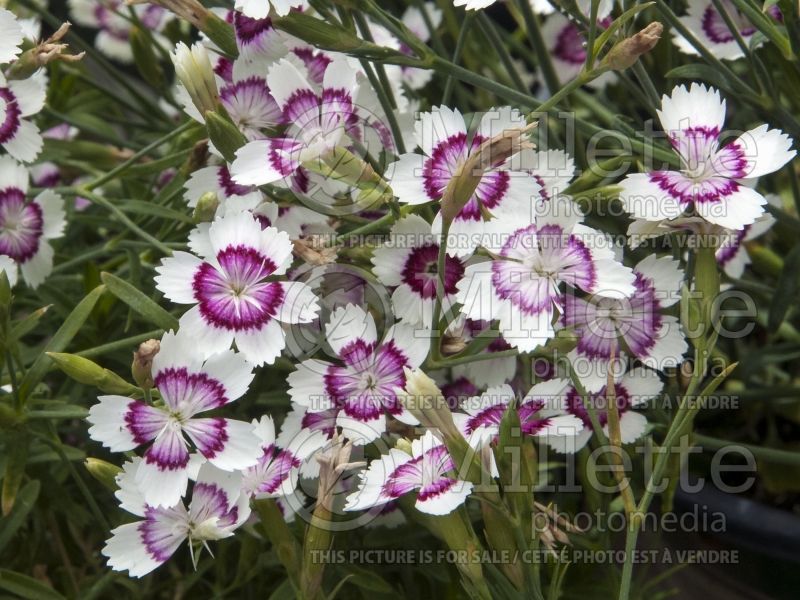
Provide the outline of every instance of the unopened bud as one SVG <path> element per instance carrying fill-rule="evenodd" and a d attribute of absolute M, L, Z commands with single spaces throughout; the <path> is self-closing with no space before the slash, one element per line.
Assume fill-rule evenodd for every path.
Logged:
<path fill-rule="evenodd" d="M 421 370 L 404 367 L 406 381 L 405 394 L 399 395 L 402 404 L 423 426 L 436 428 L 447 438 L 463 438 L 455 426 L 449 406 L 445 397 L 435 381 Z"/>
<path fill-rule="evenodd" d="M 205 111 L 204 116 L 209 138 L 214 146 L 228 162 L 233 162 L 236 157 L 236 151 L 246 144 L 247 140 L 237 126 L 233 124 L 229 117 L 221 106 L 219 111 Z"/>
<path fill-rule="evenodd" d="M 68 376 L 82 384 L 91 385 L 108 394 L 130 395 L 137 391 L 136 387 L 126 381 L 115 373 L 98 365 L 89 359 L 74 354 L 47 352 L 48 357 Z"/>
<path fill-rule="evenodd" d="M 634 35 L 624 39 L 613 46 L 602 61 L 601 68 L 613 70 L 624 70 L 630 67 L 638 60 L 640 56 L 652 50 L 658 42 L 663 32 L 663 25 L 657 21 L 651 23 Z"/>
<path fill-rule="evenodd" d="M 46 40 L 27 50 L 13 63 L 6 74 L 7 79 L 26 79 L 32 75 L 39 69 L 51 62 L 57 61 L 68 62 L 76 62 L 83 59 L 85 51 L 75 55 L 67 53 L 69 46 L 65 43 L 60 43 L 61 39 L 66 35 L 72 25 L 66 21 Z"/>
<path fill-rule="evenodd" d="M 217 195 L 215 192 L 209 191 L 201 195 L 193 212 L 193 221 L 196 223 L 208 222 L 213 221 L 220 203 Z"/>
<path fill-rule="evenodd" d="M 190 49 L 184 42 L 179 42 L 171 54 L 177 77 L 186 89 L 195 106 L 201 114 L 215 110 L 220 106 L 218 90 L 212 65 L 206 48 L 200 43 L 194 43 Z"/>
<path fill-rule="evenodd" d="M 485 173 L 503 163 L 511 157 L 525 149 L 532 149 L 536 146 L 529 139 L 529 132 L 538 125 L 532 123 L 524 127 L 506 130 L 494 137 L 483 142 L 476 152 L 472 153 L 457 172 L 450 180 L 443 194 L 441 202 L 441 211 L 443 222 L 449 225 L 473 196 Z M 485 219 L 491 218 L 490 214 L 484 211 L 485 207 L 480 208 Z"/>
<path fill-rule="evenodd" d="M 308 264 L 314 266 L 322 266 L 334 263 L 337 257 L 338 247 L 319 247 L 314 244 L 312 240 L 307 240 L 297 239 L 292 241 L 294 255 L 301 259 Z"/>
<path fill-rule="evenodd" d="M 227 56 L 234 59 L 239 56 L 233 27 L 218 16 L 206 8 L 197 0 L 126 0 L 129 5 L 150 3 L 160 6 L 185 20 L 208 36 L 211 41 Z"/>
<path fill-rule="evenodd" d="M 116 491 L 119 487 L 116 481 L 116 477 L 122 472 L 121 468 L 109 462 L 97 458 L 87 457 L 84 462 L 84 466 L 90 474 L 95 479 L 111 491 Z"/>
<path fill-rule="evenodd" d="M 150 339 L 140 344 L 139 348 L 133 355 L 133 360 L 131 370 L 134 381 L 143 389 L 148 390 L 152 388 L 154 384 L 152 374 L 152 363 L 154 358 L 158 353 L 160 349 L 160 342 L 154 339 Z"/>
<path fill-rule="evenodd" d="M 401 438 L 396 441 L 395 448 L 409 455 L 413 455 L 412 445 L 411 441 L 406 438 Z"/>

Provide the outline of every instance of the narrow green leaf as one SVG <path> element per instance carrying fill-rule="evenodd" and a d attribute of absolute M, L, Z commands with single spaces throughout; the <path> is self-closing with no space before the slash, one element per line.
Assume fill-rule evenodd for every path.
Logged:
<path fill-rule="evenodd" d="M 130 200 L 120 204 L 120 208 L 123 212 L 148 216 L 153 216 L 175 221 L 183 222 L 189 224 L 194 224 L 190 215 L 162 206 L 147 201 L 135 200 Z"/>
<path fill-rule="evenodd" d="M 768 329 L 771 333 L 775 333 L 783 322 L 790 306 L 797 301 L 797 293 L 800 286 L 800 244 L 798 244 L 789 252 L 784 261 L 784 267 L 778 280 L 769 310 Z"/>
<path fill-rule="evenodd" d="M 127 282 L 109 273 L 105 272 L 100 275 L 103 282 L 111 293 L 129 306 L 135 311 L 152 323 L 165 330 L 178 329 L 178 320 L 146 295 Z"/>
<path fill-rule="evenodd" d="M 43 582 L 26 575 L 6 569 L 0 569 L 0 589 L 1 589 L 16 595 L 26 600 L 65 600 L 64 596 Z"/>
<path fill-rule="evenodd" d="M 34 329 L 43 316 L 44 316 L 50 307 L 49 305 L 34 311 L 22 319 L 17 321 L 12 328 L 12 335 L 14 339 L 19 339 Z"/>
<path fill-rule="evenodd" d="M 19 491 L 13 508 L 9 514 L 0 520 L 0 552 L 1 552 L 24 522 L 28 514 L 34 506 L 40 490 L 40 483 L 37 479 L 29 482 Z"/>
<path fill-rule="evenodd" d="M 81 300 L 54 335 L 28 371 L 20 383 L 19 392 L 22 398 L 26 398 L 35 387 L 43 378 L 53 363 L 45 352 L 60 352 L 64 350 L 80 330 L 92 312 L 96 304 L 105 291 L 105 286 L 101 285 L 95 288 Z"/>

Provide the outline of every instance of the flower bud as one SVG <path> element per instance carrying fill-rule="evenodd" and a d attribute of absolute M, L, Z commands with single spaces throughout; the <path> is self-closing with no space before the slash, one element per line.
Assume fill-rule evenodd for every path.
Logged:
<path fill-rule="evenodd" d="M 212 191 L 208 191 L 201 195 L 193 212 L 192 218 L 195 223 L 209 222 L 213 220 L 220 204 L 219 199 L 216 193 Z"/>
<path fill-rule="evenodd" d="M 651 23 L 633 36 L 623 39 L 611 48 L 601 63 L 601 68 L 613 70 L 624 70 L 630 67 L 638 60 L 641 55 L 646 53 L 653 49 L 658 42 L 663 31 L 663 25 L 657 21 Z"/>
<path fill-rule="evenodd" d="M 164 8 L 185 20 L 208 36 L 208 37 L 224 54 L 233 59 L 239 57 L 233 27 L 218 16 L 206 8 L 197 0 L 126 0 L 129 5 L 148 3 L 155 4 Z"/>
<path fill-rule="evenodd" d="M 538 123 L 533 123 L 524 127 L 506 130 L 494 137 L 483 142 L 476 152 L 472 153 L 449 182 L 443 194 L 441 201 L 441 211 L 443 222 L 448 226 L 472 197 L 486 171 L 496 167 L 524 149 L 531 149 L 535 147 L 528 136 L 531 130 L 536 127 Z M 492 217 L 482 205 L 481 210 L 485 220 Z"/>
<path fill-rule="evenodd" d="M 201 43 L 194 43 L 190 49 L 184 42 L 179 42 L 171 54 L 177 77 L 186 89 L 194 104 L 200 113 L 204 114 L 209 111 L 214 111 L 220 106 L 219 97 L 214 71 L 206 49 Z"/>
<path fill-rule="evenodd" d="M 133 355 L 133 361 L 131 369 L 134 381 L 143 389 L 148 390 L 152 388 L 154 384 L 152 374 L 152 363 L 154 358 L 158 353 L 160 349 L 160 342 L 154 339 L 150 339 L 140 344 L 139 348 Z"/>
<path fill-rule="evenodd" d="M 37 70 L 51 62 L 57 61 L 68 62 L 76 62 L 83 59 L 85 51 L 75 55 L 66 53 L 69 48 L 68 44 L 59 42 L 67 33 L 72 25 L 66 21 L 46 40 L 27 50 L 10 66 L 6 75 L 6 79 L 26 79 L 34 74 Z"/>
<path fill-rule="evenodd" d="M 210 141 L 228 162 L 232 162 L 236 157 L 236 151 L 246 144 L 247 140 L 235 124 L 233 124 L 229 117 L 221 106 L 217 111 L 205 111 L 204 116 Z"/>
<path fill-rule="evenodd" d="M 455 426 L 449 406 L 446 399 L 438 386 L 429 376 L 419 369 L 412 370 L 404 366 L 406 382 L 405 394 L 399 394 L 400 401 L 406 409 L 424 426 L 438 429 L 446 439 L 463 440 L 463 437 Z"/>
<path fill-rule="evenodd" d="M 136 387 L 126 381 L 113 372 L 100 366 L 88 359 L 73 354 L 48 352 L 48 357 L 67 375 L 80 383 L 96 387 L 104 393 L 124 395 L 130 395 L 137 391 Z"/>
<path fill-rule="evenodd" d="M 107 488 L 112 491 L 116 491 L 119 487 L 115 478 L 123 471 L 120 467 L 103 460 L 91 457 L 87 457 L 83 463 L 90 475 Z"/>

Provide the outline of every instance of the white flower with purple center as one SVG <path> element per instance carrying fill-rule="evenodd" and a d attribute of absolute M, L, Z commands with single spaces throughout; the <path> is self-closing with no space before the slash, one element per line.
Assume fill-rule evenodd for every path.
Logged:
<path fill-rule="evenodd" d="M 272 417 L 264 416 L 259 420 L 253 420 L 256 435 L 260 438 L 262 452 L 256 465 L 243 470 L 243 490 L 257 498 L 285 498 L 295 493 L 301 465 L 314 453 L 326 444 L 328 437 L 321 431 L 298 427 L 299 423 L 295 420 L 285 422 L 282 431 L 282 442 L 285 446 L 278 446 L 276 442 L 275 427 Z"/>
<path fill-rule="evenodd" d="M 563 409 L 563 397 L 570 383 L 566 380 L 555 379 L 534 385 L 518 404 L 517 408 L 522 432 L 527 435 L 538 437 L 546 441 L 550 435 L 576 434 L 584 427 L 581 420 Z M 501 422 L 509 406 L 516 398 L 515 392 L 509 384 L 489 388 L 484 394 L 466 399 L 461 405 L 462 413 L 453 413 L 454 422 L 473 448 L 478 449 L 495 442 L 499 435 Z"/>
<path fill-rule="evenodd" d="M 564 84 L 576 78 L 583 68 L 587 57 L 586 37 L 577 24 L 571 21 L 558 11 L 547 17 L 542 27 L 542 36 L 549 52 L 554 69 L 560 83 Z M 587 86 L 596 89 L 601 89 L 613 81 L 617 76 L 612 72 L 607 72 L 589 82 Z M 598 13 L 598 29 L 603 30 L 611 24 L 612 18 Z"/>
<path fill-rule="evenodd" d="M 18 271 L 22 272 L 23 279 L 32 288 L 38 287 L 52 271 L 54 251 L 48 240 L 62 236 L 66 223 L 63 197 L 50 190 L 41 191 L 33 200 L 28 201 L 29 174 L 27 169 L 7 156 L 1 156 L 0 161 L 0 270 L 5 272 L 11 285 L 15 284 L 18 278 Z"/>
<path fill-rule="evenodd" d="M 555 312 L 564 313 L 565 286 L 603 297 L 628 297 L 635 292 L 633 271 L 616 261 L 611 241 L 604 234 L 580 224 L 581 217 L 569 199 L 559 197 L 545 204 L 547 211 L 537 217 L 535 223 L 517 230 L 496 248 L 488 248 L 496 255 L 493 260 L 478 262 L 467 266 L 464 279 L 458 285 L 457 302 L 462 304 L 461 312 L 470 319 L 491 321 L 498 320 L 500 331 L 507 342 L 522 351 L 532 351 L 555 335 L 554 322 Z"/>
<path fill-rule="evenodd" d="M 626 210 L 636 218 L 654 221 L 674 219 L 692 211 L 710 223 L 737 230 L 754 222 L 764 211 L 765 198 L 746 182 L 778 170 L 795 156 L 791 138 L 780 131 L 762 125 L 748 131 L 723 147 L 720 142 L 727 104 L 715 89 L 694 82 L 688 90 L 683 86 L 674 87 L 671 96 L 664 95 L 658 115 L 662 125 L 681 161 L 681 169 L 677 171 L 662 170 L 628 175 L 621 183 L 620 198 Z"/>
<path fill-rule="evenodd" d="M 43 145 L 43 140 L 38 126 L 27 119 L 41 111 L 45 104 L 47 82 L 43 70 L 26 79 L 7 81 L 0 71 L 0 146 L 15 159 L 22 162 L 32 162 L 39 154 Z"/>
<path fill-rule="evenodd" d="M 622 444 L 632 443 L 645 434 L 647 427 L 647 418 L 642 414 L 633 410 L 641 407 L 661 393 L 663 384 L 655 371 L 643 368 L 639 368 L 615 376 L 614 400 L 618 411 Z M 583 423 L 583 429 L 548 436 L 548 444 L 554 449 L 560 452 L 576 452 L 585 446 L 593 434 L 593 430 L 589 411 L 587 406 L 593 409 L 605 435 L 609 436 L 608 413 L 609 400 L 605 386 L 596 392 L 588 394 L 584 399 L 574 387 L 570 386 L 562 397 L 563 403 L 560 409 L 580 419 Z"/>
<path fill-rule="evenodd" d="M 636 292 L 629 298 L 590 297 L 585 299 L 570 295 L 565 298 L 564 324 L 578 335 L 577 347 L 568 355 L 574 369 L 587 391 L 597 391 L 606 384 L 609 365 L 613 358 L 618 370 L 628 356 L 651 368 L 661 371 L 679 365 L 688 347 L 677 316 L 663 314 L 663 310 L 679 301 L 684 277 L 679 262 L 667 256 L 659 258 L 653 253 L 634 266 Z"/>
<path fill-rule="evenodd" d="M 309 413 L 325 413 L 337 408 L 336 425 L 345 429 L 345 435 L 356 443 L 365 443 L 378 438 L 386 429 L 386 413 L 405 423 L 416 424 L 414 418 L 404 409 L 397 396 L 397 391 L 405 387 L 404 367 L 416 368 L 425 360 L 429 347 L 429 333 L 401 323 L 390 327 L 379 344 L 374 318 L 358 306 L 348 305 L 333 312 L 325 330 L 326 340 L 340 362 L 336 363 L 316 359 L 304 360 L 288 378 L 289 394 L 295 403 L 308 409 Z"/>
<path fill-rule="evenodd" d="M 0 63 L 8 63 L 14 60 L 21 51 L 20 47 L 23 41 L 24 37 L 23 29 L 15 14 L 5 8 L 0 8 Z"/>
<path fill-rule="evenodd" d="M 251 212 L 240 212 L 215 219 L 206 232 L 190 237 L 190 245 L 200 256 L 183 252 L 175 252 L 172 257 L 165 258 L 157 269 L 156 286 L 166 297 L 176 303 L 195 305 L 180 318 L 181 329 L 189 335 L 200 352 L 207 356 L 228 348 L 233 341 L 246 359 L 256 365 L 272 364 L 285 346 L 285 332 L 281 326 L 313 322 L 318 311 L 318 301 L 311 288 L 302 282 L 281 280 L 291 262 L 292 244 L 287 234 L 271 226 L 263 230 Z"/>
<path fill-rule="evenodd" d="M 394 447 L 379 459 L 374 459 L 362 474 L 359 489 L 347 497 L 346 511 L 358 511 L 384 505 L 412 492 L 416 493 L 415 508 L 421 512 L 434 515 L 448 514 L 463 504 L 474 486 L 471 482 L 458 479 L 456 472 L 457 466 L 444 445 L 429 429 L 422 437 L 411 442 L 412 455 Z"/>
<path fill-rule="evenodd" d="M 272 11 L 279 16 L 285 16 L 293 9 L 301 10 L 309 8 L 308 0 L 235 0 L 234 7 L 245 15 L 254 19 L 265 19 Z"/>
<path fill-rule="evenodd" d="M 199 453 L 217 468 L 228 471 L 242 469 L 255 464 L 260 452 L 260 444 L 250 423 L 219 417 L 199 417 L 202 413 L 222 407 L 244 395 L 254 376 L 251 365 L 240 355 L 228 349 L 203 360 L 196 350 L 193 338 L 182 331 L 179 335 L 168 333 L 162 338 L 160 351 L 153 360 L 153 380 L 161 401 L 156 404 L 115 395 L 102 396 L 89 412 L 90 436 L 115 452 L 126 452 L 149 443 L 135 481 L 150 506 L 172 506 L 185 494 L 189 476 L 189 440 Z"/>
<path fill-rule="evenodd" d="M 288 127 L 283 136 L 250 142 L 238 150 L 231 168 L 234 180 L 241 185 L 263 185 L 293 178 L 304 162 L 318 160 L 336 148 L 350 146 L 348 132 L 353 123 L 355 112 L 353 101 L 357 90 L 356 72 L 345 58 L 338 58 L 329 64 L 325 71 L 322 88 L 319 92 L 307 79 L 307 73 L 293 61 L 282 59 L 269 70 L 267 81 L 271 94 L 282 112 L 282 120 Z"/>
<path fill-rule="evenodd" d="M 114 529 L 101 553 L 108 558 L 108 564 L 113 570 L 122 571 L 127 570 L 131 577 L 142 577 L 166 562 L 184 542 L 188 540 L 193 561 L 196 567 L 196 544 L 208 548 L 207 543 L 232 536 L 235 530 L 245 522 L 250 514 L 249 497 L 241 491 L 242 479 L 241 474 L 222 471 L 207 463 L 202 466 L 192 490 L 192 496 L 188 509 L 180 500 L 168 507 L 157 507 L 147 504 L 142 497 L 137 499 L 136 481 L 143 462 L 137 459 L 127 464 L 118 480 L 121 489 L 116 494 L 122 501 L 122 507 L 143 519 Z"/>
<path fill-rule="evenodd" d="M 415 127 L 415 141 L 423 153 L 406 153 L 387 168 L 390 186 L 400 202 L 415 205 L 440 200 L 451 180 L 460 173 L 469 156 L 478 151 L 482 143 L 507 131 L 526 127 L 525 117 L 515 110 L 508 107 L 488 111 L 482 116 L 476 132 L 470 135 L 463 117 L 459 111 L 442 106 L 433 108 L 431 112 L 419 114 Z M 489 237 L 521 223 L 530 223 L 533 216 L 532 203 L 539 195 L 539 185 L 531 175 L 523 171 L 513 172 L 505 164 L 511 160 L 496 165 L 484 172 L 473 195 L 456 216 L 449 229 L 447 252 L 451 255 L 462 257 L 468 256 Z M 441 215 L 436 215 L 431 230 L 437 234 L 441 232 L 442 224 Z"/>
<path fill-rule="evenodd" d="M 410 215 L 401 219 L 393 225 L 387 242 L 375 250 L 372 257 L 373 271 L 381 283 L 393 288 L 392 303 L 395 316 L 406 324 L 430 327 L 437 293 L 438 272 L 439 236 L 431 233 L 429 224 L 419 215 Z M 464 274 L 465 266 L 461 259 L 449 255 L 445 257 L 444 294 L 442 305 L 445 311 L 453 306 L 458 283 Z"/>
<path fill-rule="evenodd" d="M 742 58 L 744 54 L 734 34 L 728 26 L 723 16 L 711 1 L 696 0 L 687 4 L 687 14 L 679 18 L 682 23 L 708 51 L 718 58 L 728 60 L 734 60 Z M 742 14 L 731 0 L 720 0 L 721 5 L 731 20 L 738 33 L 747 45 L 752 47 L 751 40 L 758 30 L 746 16 Z M 673 29 L 673 41 L 680 51 L 692 55 L 698 55 L 697 49 L 685 38 L 678 31 Z M 777 20 L 782 18 L 780 10 L 774 5 L 764 12 Z"/>
<path fill-rule="evenodd" d="M 167 40 L 159 33 L 170 18 L 170 13 L 163 8 L 154 4 L 137 4 L 129 6 L 122 0 L 69 0 L 70 16 L 81 26 L 98 29 L 94 44 L 98 50 L 107 56 L 122 63 L 133 63 L 133 55 L 130 42 L 130 35 L 133 25 L 127 15 L 129 10 L 133 10 L 143 27 L 149 30 L 158 44 L 165 49 L 168 44 Z"/>

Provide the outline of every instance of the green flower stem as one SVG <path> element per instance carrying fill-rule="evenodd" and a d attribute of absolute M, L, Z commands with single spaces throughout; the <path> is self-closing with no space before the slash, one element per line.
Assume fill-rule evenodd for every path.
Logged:
<path fill-rule="evenodd" d="M 90 191 L 95 189 L 114 179 L 137 163 L 142 158 L 150 154 L 152 151 L 175 138 L 194 127 L 199 127 L 199 125 L 193 121 L 188 121 L 174 129 L 167 134 L 149 144 L 137 152 L 124 162 L 108 172 L 92 181 L 82 186 L 82 189 Z"/>
<path fill-rule="evenodd" d="M 491 19 L 487 17 L 483 11 L 479 11 L 478 18 L 478 23 L 482 31 L 495 50 L 510 78 L 515 87 L 522 92 L 527 92 L 528 88 L 522 81 L 504 41 L 500 36 L 494 23 Z"/>
<path fill-rule="evenodd" d="M 751 452 L 756 458 L 771 463 L 792 466 L 800 466 L 800 452 L 783 450 L 734 441 L 724 440 L 700 434 L 694 434 L 693 439 L 706 450 L 711 450 L 713 451 L 729 447 L 736 446 L 744 448 Z"/>
<path fill-rule="evenodd" d="M 404 154 L 406 150 L 395 111 L 397 105 L 384 66 L 378 62 L 373 63 L 374 69 L 377 74 L 377 82 L 373 82 L 372 69 L 366 68 L 370 66 L 366 61 L 362 61 L 362 65 L 376 92 L 389 124 L 397 149 L 397 154 Z M 365 40 L 374 43 L 374 39 L 364 16 L 357 11 L 352 11 L 352 16 L 361 34 Z"/>
<path fill-rule="evenodd" d="M 274 499 L 255 499 L 254 507 L 259 517 L 263 532 L 269 540 L 277 558 L 285 568 L 292 586 L 296 592 L 300 589 L 300 579 L 302 548 L 286 524 L 280 509 Z"/>
<path fill-rule="evenodd" d="M 93 203 L 102 206 L 110 212 L 124 225 L 133 233 L 159 250 L 167 256 L 172 256 L 172 249 L 156 238 L 142 229 L 135 223 L 121 210 L 105 197 L 95 194 L 84 186 L 80 186 L 73 189 L 72 195 L 85 197 Z"/>
<path fill-rule="evenodd" d="M 542 70 L 549 93 L 555 95 L 561 86 L 559 79 L 552 62 L 551 57 L 541 33 L 541 28 L 539 20 L 533 11 L 529 0 L 517 0 L 517 5 L 522 15 L 525 24 L 525 28 L 531 44 L 536 53 L 538 59 L 539 65 Z"/>
<path fill-rule="evenodd" d="M 457 40 L 452 60 L 453 65 L 460 63 L 461 56 L 472 25 L 476 18 L 478 11 L 466 11 L 466 12 Z M 447 78 L 442 98 L 441 104 L 446 106 L 449 102 L 455 85 L 455 76 L 451 73 Z"/>

